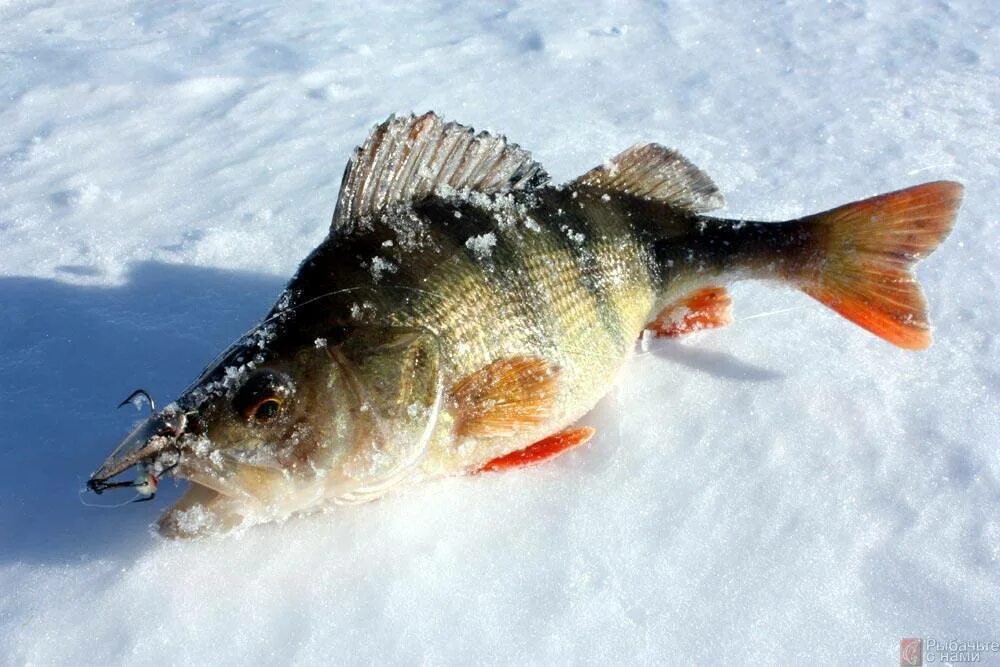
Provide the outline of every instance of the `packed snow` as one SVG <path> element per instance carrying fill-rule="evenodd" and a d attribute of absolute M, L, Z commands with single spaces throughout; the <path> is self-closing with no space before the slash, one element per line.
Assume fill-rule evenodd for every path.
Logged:
<path fill-rule="evenodd" d="M 692 0 L 555 3 L 285 3 L 17 0 L 0 5 L 0 440 L 0 661 L 13 664 L 304 663 L 893 663 L 902 639 L 1000 641 L 1000 271 L 997 185 L 1000 181 L 1000 6 L 991 0 L 948 2 L 705 3 Z M 724 215 L 781 220 L 939 177 L 963 181 L 968 191 L 953 235 L 918 270 L 936 327 L 934 346 L 922 354 L 896 350 L 787 287 L 744 283 L 732 288 L 737 320 L 727 328 L 641 349 L 602 404 L 582 421 L 599 430 L 591 443 L 539 468 L 430 483 L 412 493 L 220 539 L 165 543 L 148 527 L 183 488 L 166 481 L 153 502 L 102 510 L 80 503 L 82 484 L 137 418 L 134 409 L 113 407 L 138 386 L 166 404 L 218 353 L 266 312 L 299 262 L 326 234 L 344 164 L 371 127 L 393 112 L 428 111 L 504 135 L 533 152 L 557 182 L 571 179 L 635 142 L 656 141 L 676 148 L 711 175 L 729 200 Z"/>

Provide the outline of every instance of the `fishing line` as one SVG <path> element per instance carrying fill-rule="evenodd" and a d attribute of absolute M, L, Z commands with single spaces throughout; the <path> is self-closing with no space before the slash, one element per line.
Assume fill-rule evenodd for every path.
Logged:
<path fill-rule="evenodd" d="M 642 357 L 655 353 L 654 345 L 661 341 L 656 335 L 646 338 L 644 335 L 646 330 L 645 328 L 636 343 L 637 349 L 633 351 L 632 357 Z M 733 324 L 750 320 L 793 312 L 808 309 L 814 309 L 817 307 L 813 304 L 802 305 L 778 310 L 764 312 L 733 319 Z M 587 354 L 587 351 L 581 350 L 577 351 Z M 597 356 L 590 352 L 588 356 Z"/>
<path fill-rule="evenodd" d="M 120 503 L 108 505 L 92 503 L 87 502 L 84 498 L 84 494 L 90 493 L 86 486 L 83 486 L 78 492 L 78 498 L 81 504 L 88 507 L 103 509 L 113 509 L 122 507 L 127 504 L 135 502 L 143 497 L 141 493 L 136 493 L 135 496 Z"/>
<path fill-rule="evenodd" d="M 748 316 L 734 319 L 734 322 L 740 322 L 759 318 L 774 315 L 792 312 L 805 309 L 813 309 L 814 305 L 808 304 L 810 305 L 805 305 L 772 311 L 760 313 Z"/>

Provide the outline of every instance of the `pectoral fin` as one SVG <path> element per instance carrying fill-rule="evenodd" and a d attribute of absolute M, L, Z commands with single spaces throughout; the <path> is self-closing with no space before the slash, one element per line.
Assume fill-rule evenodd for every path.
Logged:
<path fill-rule="evenodd" d="M 518 451 L 493 459 L 475 472 L 486 472 L 499 471 L 539 464 L 575 447 L 583 444 L 590 440 L 596 431 L 591 427 L 578 427 L 564 430 Z"/>
<path fill-rule="evenodd" d="M 558 369 L 542 359 L 536 357 L 519 356 L 498 360 L 464 378 L 454 385 L 450 393 L 452 406 L 456 417 L 456 435 L 463 437 L 489 437 L 508 436 L 544 423 L 550 417 L 558 390 Z"/>

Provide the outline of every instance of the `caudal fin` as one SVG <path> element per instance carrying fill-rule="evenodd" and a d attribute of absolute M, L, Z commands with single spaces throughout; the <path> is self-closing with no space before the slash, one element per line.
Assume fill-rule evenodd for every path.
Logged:
<path fill-rule="evenodd" d="M 855 323 L 899 347 L 910 349 L 923 349 L 930 345 L 931 337 L 924 297 L 912 271 L 913 265 L 931 253 L 949 233 L 962 197 L 963 187 L 956 182 L 941 181 L 928 183 L 849 204 L 802 219 L 816 240 L 820 254 L 815 271 L 809 271 L 802 278 L 800 289 Z"/>

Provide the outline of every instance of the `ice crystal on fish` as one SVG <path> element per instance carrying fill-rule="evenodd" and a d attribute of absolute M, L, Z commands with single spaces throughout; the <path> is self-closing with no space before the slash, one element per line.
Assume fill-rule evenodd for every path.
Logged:
<path fill-rule="evenodd" d="M 492 232 L 488 232 L 481 235 L 471 237 L 466 241 L 465 246 L 471 250 L 480 261 L 484 261 L 489 259 L 497 242 L 497 236 Z"/>
<path fill-rule="evenodd" d="M 372 258 L 370 269 L 373 277 L 376 282 L 380 280 L 384 274 L 395 272 L 398 268 L 394 263 L 380 256 L 376 256 Z"/>

